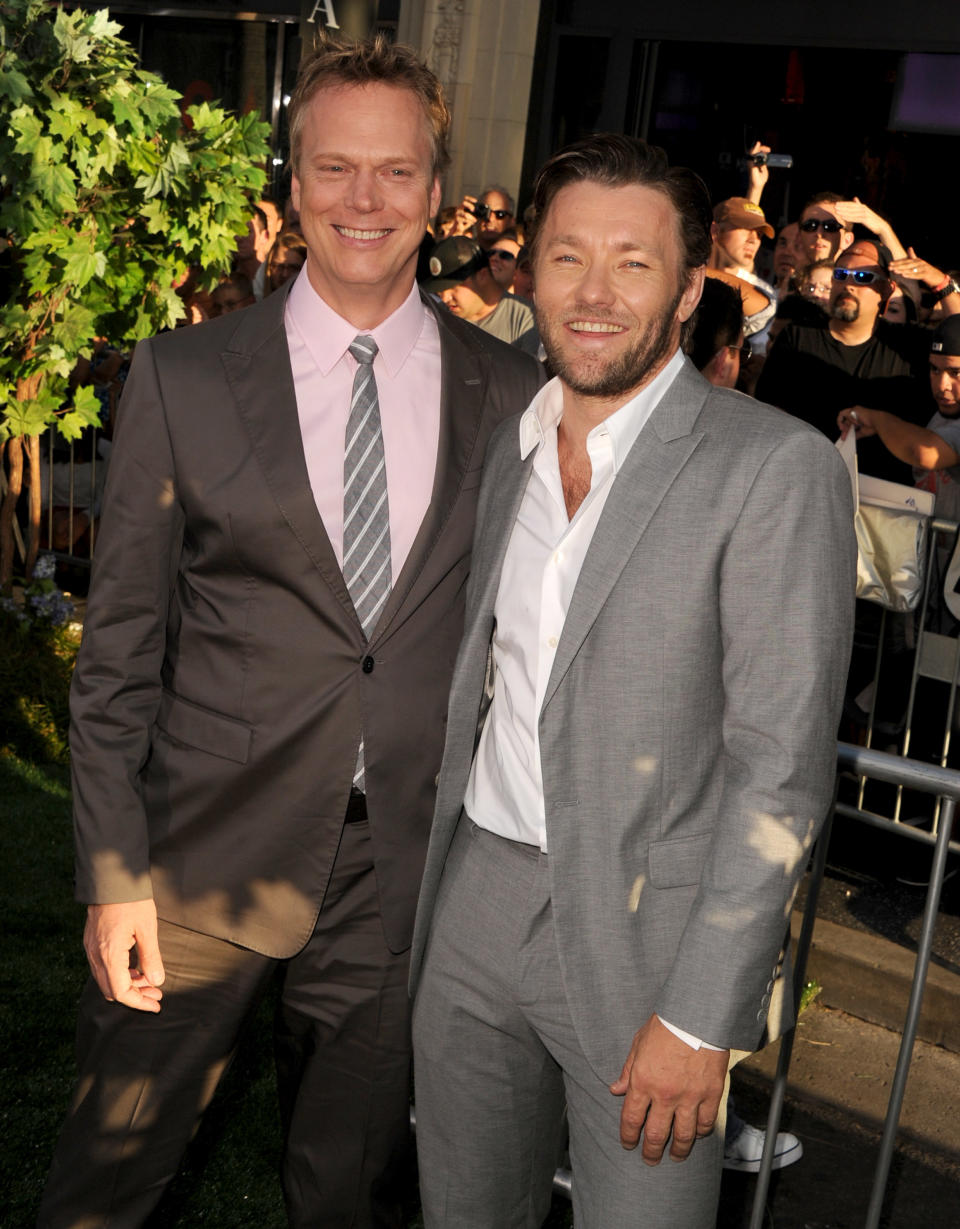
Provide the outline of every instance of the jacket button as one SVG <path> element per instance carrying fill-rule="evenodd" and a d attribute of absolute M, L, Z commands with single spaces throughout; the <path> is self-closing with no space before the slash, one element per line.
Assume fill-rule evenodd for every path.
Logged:
<path fill-rule="evenodd" d="M 373 672 L 374 666 L 374 659 L 370 656 L 366 656 L 362 662 L 362 669 L 364 673 L 369 674 Z"/>

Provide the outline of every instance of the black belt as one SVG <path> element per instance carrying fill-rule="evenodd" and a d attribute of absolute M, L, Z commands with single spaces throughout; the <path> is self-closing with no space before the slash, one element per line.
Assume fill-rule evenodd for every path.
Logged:
<path fill-rule="evenodd" d="M 354 786 L 351 790 L 345 815 L 344 822 L 348 824 L 366 822 L 367 818 L 366 795 Z"/>

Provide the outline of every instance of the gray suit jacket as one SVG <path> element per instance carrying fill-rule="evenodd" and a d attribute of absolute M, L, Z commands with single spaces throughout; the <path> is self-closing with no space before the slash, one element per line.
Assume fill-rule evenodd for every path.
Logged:
<path fill-rule="evenodd" d="M 850 483 L 833 447 L 805 424 L 737 393 L 712 389 L 688 362 L 656 408 L 615 479 L 573 595 L 539 719 L 553 909 L 563 978 L 582 1049 L 605 1082 L 617 1077 L 634 1033 L 653 1012 L 721 1048 L 755 1049 L 780 972 L 790 905 L 812 841 L 829 805 L 835 768 L 836 730 L 852 635 L 855 553 Z M 459 817 L 480 722 L 500 569 L 533 459 L 520 460 L 516 421 L 500 427 L 491 444 L 480 499 L 465 635 L 454 676 L 445 754 L 414 939 L 412 985 L 416 982 L 444 863 Z"/>
<path fill-rule="evenodd" d="M 349 794 L 362 722 L 365 733 L 367 801 L 385 935 L 396 952 L 408 946 L 440 765 L 449 683 L 460 636 L 476 502 L 487 441 L 495 425 L 527 404 L 543 378 L 538 363 L 443 312 L 438 312 L 442 352 L 441 430 L 431 505 L 369 645 L 365 640 L 309 486 L 283 319 L 285 293 L 236 314 L 139 343 L 126 387 L 110 469 L 83 640 L 71 696 L 78 899 L 101 903 L 155 896 L 161 917 L 276 957 L 291 956 L 310 936 L 332 865 Z"/>

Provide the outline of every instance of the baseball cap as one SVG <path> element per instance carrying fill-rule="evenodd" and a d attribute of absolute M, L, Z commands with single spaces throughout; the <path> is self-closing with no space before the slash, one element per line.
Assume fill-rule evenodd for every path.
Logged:
<path fill-rule="evenodd" d="M 759 229 L 767 238 L 774 238 L 774 228 L 767 222 L 760 206 L 744 197 L 733 197 L 719 203 L 714 207 L 713 216 L 717 224 L 736 228 Z"/>
<path fill-rule="evenodd" d="M 488 265 L 488 257 L 478 243 L 466 236 L 454 236 L 442 240 L 436 244 L 427 262 L 429 275 L 420 283 L 427 292 L 434 293 L 456 286 L 476 272 Z"/>
<path fill-rule="evenodd" d="M 960 314 L 944 318 L 937 326 L 933 332 L 931 342 L 931 352 L 953 357 L 960 356 Z"/>
<path fill-rule="evenodd" d="M 877 265 L 885 274 L 889 274 L 889 267 L 892 256 L 888 248 L 880 241 L 872 238 L 856 239 L 837 259 L 837 264 L 842 265 L 845 259 L 852 255 L 861 255 L 875 261 Z"/>

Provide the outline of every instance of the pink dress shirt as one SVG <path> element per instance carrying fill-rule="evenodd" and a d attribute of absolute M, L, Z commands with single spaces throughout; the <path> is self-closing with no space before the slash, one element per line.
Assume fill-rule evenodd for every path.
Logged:
<path fill-rule="evenodd" d="M 302 441 L 312 492 L 340 567 L 343 557 L 343 473 L 344 439 L 357 363 L 348 352 L 349 344 L 360 334 L 372 336 L 380 349 L 373 366 L 378 388 L 387 478 L 393 583 L 399 575 L 430 502 L 436 468 L 440 420 L 441 357 L 439 332 L 435 317 L 423 303 L 415 283 L 403 305 L 374 329 L 360 330 L 333 311 L 312 287 L 304 268 L 290 292 L 285 309 L 285 325 L 295 389 Z"/>

